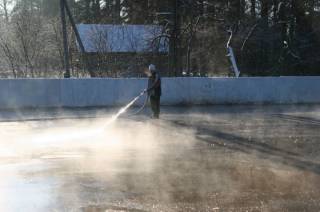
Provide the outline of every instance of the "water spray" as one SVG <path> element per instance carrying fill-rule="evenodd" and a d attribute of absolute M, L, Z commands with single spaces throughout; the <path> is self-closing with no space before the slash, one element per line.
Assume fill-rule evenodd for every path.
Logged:
<path fill-rule="evenodd" d="M 119 110 L 117 114 L 113 115 L 109 121 L 107 122 L 105 127 L 110 124 L 117 120 L 118 119 L 120 115 L 124 114 L 129 108 L 145 94 L 145 91 L 144 91 L 140 93 L 139 96 L 136 97 L 129 103 L 124 107 Z M 142 110 L 145 106 L 147 102 L 148 98 L 149 97 L 147 97 L 145 102 L 142 108 L 140 109 L 135 113 L 133 114 L 135 115 L 141 112 Z"/>
<path fill-rule="evenodd" d="M 80 132 L 77 130 L 72 131 L 68 131 L 68 133 L 61 132 L 54 136 L 52 136 L 52 132 L 45 133 L 35 136 L 33 136 L 32 141 L 41 144 L 45 142 L 46 140 L 45 144 L 48 145 L 48 142 L 53 142 L 54 144 L 57 140 L 61 142 L 62 142 L 81 139 L 86 138 L 90 138 L 93 136 L 99 135 L 106 132 L 110 125 L 114 122 L 123 114 L 136 102 L 147 92 L 143 91 L 136 97 L 124 107 L 120 109 L 117 113 L 110 118 L 105 124 L 94 129 L 87 129 L 83 131 Z M 147 95 L 144 105 L 138 111 L 130 115 L 136 115 L 142 111 L 147 103 L 148 97 Z"/>

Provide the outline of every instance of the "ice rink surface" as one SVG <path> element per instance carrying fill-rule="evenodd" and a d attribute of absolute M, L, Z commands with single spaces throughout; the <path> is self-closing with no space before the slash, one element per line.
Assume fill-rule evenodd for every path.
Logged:
<path fill-rule="evenodd" d="M 282 106 L 223 106 L 201 107 L 164 107 L 161 120 L 150 120 L 147 112 L 137 116 L 123 117 L 113 123 L 106 124 L 116 110 L 112 109 L 68 109 L 0 111 L 0 211 L 28 211 L 32 212 L 55 211 L 82 211 L 89 212 L 112 211 L 295 211 L 320 211 L 320 105 L 309 105 L 291 106 Z"/>

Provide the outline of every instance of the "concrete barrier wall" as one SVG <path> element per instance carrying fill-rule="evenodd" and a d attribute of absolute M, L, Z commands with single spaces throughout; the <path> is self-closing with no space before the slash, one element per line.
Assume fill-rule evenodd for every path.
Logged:
<path fill-rule="evenodd" d="M 268 77 L 264 78 L 163 78 L 163 96 L 161 101 L 163 105 L 173 105 L 186 104 L 190 105 L 213 104 L 260 104 L 264 103 L 275 104 L 319 103 L 320 103 L 320 77 Z M 20 79 L 14 80 L 8 79 L 0 80 L 0 109 L 28 107 L 80 107 L 103 106 L 119 106 L 127 103 L 141 92 L 146 87 L 147 79 Z M 137 104 L 141 105 L 144 102 L 141 98 Z"/>

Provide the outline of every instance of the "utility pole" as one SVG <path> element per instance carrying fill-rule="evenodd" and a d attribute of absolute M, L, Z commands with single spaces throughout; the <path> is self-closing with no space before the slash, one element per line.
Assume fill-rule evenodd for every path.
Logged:
<path fill-rule="evenodd" d="M 174 71 L 174 75 L 179 77 L 180 73 L 178 73 L 179 69 L 178 65 L 179 63 L 179 56 L 178 58 L 179 52 L 178 54 L 179 50 L 179 33 L 180 29 L 179 28 L 180 23 L 179 12 L 178 14 L 179 8 L 179 0 L 174 0 L 173 3 L 173 13 L 172 17 L 173 21 L 173 28 L 170 48 L 171 54 L 171 65 Z"/>
<path fill-rule="evenodd" d="M 88 60 L 86 56 L 86 51 L 82 41 L 78 30 L 76 26 L 75 22 L 68 4 L 66 1 L 67 0 L 63 0 L 64 2 L 64 6 L 72 28 L 75 34 L 80 50 L 82 54 L 83 60 L 84 58 L 86 68 L 88 71 L 91 77 L 96 77 L 96 75 L 94 71 L 92 71 L 91 67 Z"/>
<path fill-rule="evenodd" d="M 64 78 L 69 78 L 71 77 L 70 72 L 69 55 L 68 43 L 67 34 L 66 20 L 65 13 L 65 2 L 64 0 L 60 0 L 61 19 L 62 25 L 63 40 L 64 52 L 64 67 L 65 69 Z"/>

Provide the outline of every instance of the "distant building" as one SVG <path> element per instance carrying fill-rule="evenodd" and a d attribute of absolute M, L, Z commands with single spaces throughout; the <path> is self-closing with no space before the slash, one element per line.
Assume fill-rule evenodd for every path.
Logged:
<path fill-rule="evenodd" d="M 99 76 L 112 76 L 116 77 L 121 76 L 138 76 L 143 75 L 143 68 L 147 66 L 150 63 L 158 64 L 160 69 L 167 69 L 168 60 L 169 44 L 168 39 L 163 36 L 164 28 L 156 25 L 110 25 L 88 24 L 79 24 L 77 27 L 86 52 L 86 55 L 90 63 L 90 68 L 97 72 Z"/>

